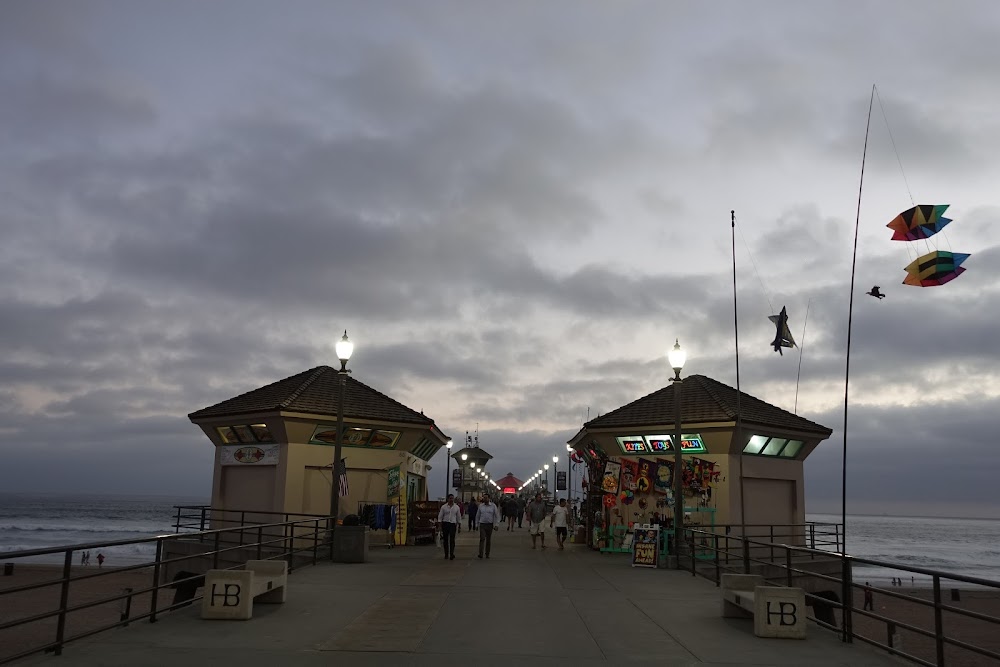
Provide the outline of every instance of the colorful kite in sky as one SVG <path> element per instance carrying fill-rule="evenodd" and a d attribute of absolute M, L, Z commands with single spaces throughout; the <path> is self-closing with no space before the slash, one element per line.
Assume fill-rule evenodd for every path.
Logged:
<path fill-rule="evenodd" d="M 904 268 L 907 274 L 902 284 L 924 287 L 939 286 L 949 282 L 963 273 L 965 269 L 959 266 L 971 255 L 940 250 L 934 250 L 919 257 Z M 904 211 L 886 225 L 895 231 L 891 240 L 911 241 L 925 240 L 936 234 L 952 220 L 942 216 L 950 205 L 918 205 Z"/>
<path fill-rule="evenodd" d="M 950 205 L 921 205 L 915 206 L 901 213 L 886 226 L 894 231 L 892 240 L 912 241 L 930 238 L 953 220 L 942 216 Z"/>
<path fill-rule="evenodd" d="M 926 287 L 943 285 L 964 273 L 965 269 L 960 266 L 970 255 L 963 253 L 954 253 L 947 251 L 936 250 L 918 258 L 905 267 L 908 274 L 904 280 L 903 284 Z"/>
<path fill-rule="evenodd" d="M 779 352 L 783 357 L 782 347 L 795 347 L 795 342 L 788 327 L 786 309 L 784 306 L 779 315 L 771 315 L 768 319 L 776 325 L 776 334 L 774 339 L 771 344 L 774 350 Z"/>

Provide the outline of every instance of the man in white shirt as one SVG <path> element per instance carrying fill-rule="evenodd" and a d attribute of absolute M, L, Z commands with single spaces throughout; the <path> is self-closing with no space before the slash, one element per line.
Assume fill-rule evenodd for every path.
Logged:
<path fill-rule="evenodd" d="M 480 528 L 480 532 L 479 551 L 478 558 L 482 559 L 485 552 L 485 558 L 489 559 L 491 545 L 492 535 L 494 531 L 499 529 L 499 517 L 497 505 L 492 503 L 488 494 L 484 494 L 478 510 L 478 520 Z"/>
<path fill-rule="evenodd" d="M 550 527 L 554 526 L 559 550 L 564 550 L 564 544 L 568 531 L 568 509 L 565 498 L 561 498 L 557 506 L 553 510 L 550 521 Z"/>
<path fill-rule="evenodd" d="M 445 559 L 455 560 L 455 538 L 458 526 L 460 525 L 462 518 L 460 507 L 454 503 L 454 494 L 449 494 L 447 498 L 447 503 L 441 506 L 437 520 L 442 532 L 442 538 L 445 554 Z"/>

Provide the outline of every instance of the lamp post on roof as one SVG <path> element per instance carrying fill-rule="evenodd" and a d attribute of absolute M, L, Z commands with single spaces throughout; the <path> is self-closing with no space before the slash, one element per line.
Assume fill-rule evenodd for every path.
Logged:
<path fill-rule="evenodd" d="M 675 419 L 672 445 L 674 452 L 674 555 L 676 562 L 675 568 L 680 569 L 680 547 L 683 536 L 684 502 L 683 491 L 681 413 L 680 395 L 682 382 L 680 374 L 686 361 L 686 352 L 679 346 L 679 339 L 676 339 L 674 348 L 668 352 L 668 360 L 674 372 L 674 376 L 670 381 L 673 385 L 674 415 Z"/>
<path fill-rule="evenodd" d="M 342 339 L 336 343 L 335 348 L 341 367 L 338 372 L 339 388 L 339 394 L 337 408 L 337 427 L 332 470 L 332 484 L 330 510 L 331 524 L 331 560 L 335 558 L 336 549 L 335 544 L 336 528 L 339 511 L 339 501 L 341 493 L 341 469 L 346 476 L 346 467 L 342 460 L 342 447 L 344 424 L 344 407 L 347 375 L 351 372 L 347 369 L 347 364 L 353 352 L 354 344 L 349 339 L 345 330 Z"/>
<path fill-rule="evenodd" d="M 450 438 L 446 444 L 447 453 L 446 458 L 446 492 L 445 496 L 446 500 L 451 490 L 451 483 L 452 485 L 450 470 L 451 450 L 453 446 L 453 442 Z"/>

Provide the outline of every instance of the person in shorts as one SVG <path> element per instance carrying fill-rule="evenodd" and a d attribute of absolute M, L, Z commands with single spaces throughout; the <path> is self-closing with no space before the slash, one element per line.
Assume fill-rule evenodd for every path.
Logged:
<path fill-rule="evenodd" d="M 527 511 L 529 522 L 529 530 L 532 540 L 532 549 L 536 549 L 536 542 L 537 538 L 541 538 L 541 548 L 545 550 L 544 539 L 544 532 L 542 524 L 546 514 L 546 506 L 541 493 L 537 493 L 533 501 L 528 504 Z"/>
<path fill-rule="evenodd" d="M 555 527 L 556 537 L 559 550 L 564 550 L 564 543 L 567 537 L 568 531 L 568 518 L 569 512 L 565 498 L 561 498 L 557 506 L 553 510 L 550 521 L 550 527 Z"/>

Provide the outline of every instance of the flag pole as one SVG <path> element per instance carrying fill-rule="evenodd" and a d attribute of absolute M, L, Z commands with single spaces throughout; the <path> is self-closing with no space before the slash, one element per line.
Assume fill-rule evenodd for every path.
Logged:
<path fill-rule="evenodd" d="M 848 420 L 848 406 L 851 340 L 853 313 L 853 299 L 855 287 L 856 262 L 863 183 L 872 108 L 875 94 L 875 86 L 873 83 L 868 113 L 859 185 L 852 262 L 847 338 L 845 373 L 842 470 L 842 537 L 843 541 L 842 552 L 842 572 L 844 595 L 842 641 L 852 643 L 852 629 L 851 608 L 847 596 L 851 594 L 849 583 L 850 577 L 849 564 L 847 559 L 846 522 L 846 504 Z"/>
<path fill-rule="evenodd" d="M 741 539 L 745 538 L 746 532 L 743 469 L 742 463 L 743 459 L 741 425 L 741 400 L 738 333 L 737 286 L 736 258 L 735 253 L 735 211 L 731 209 L 732 252 L 733 270 L 733 297 L 736 364 L 736 405 L 735 440 L 738 447 L 738 451 L 740 494 L 740 517 Z"/>

